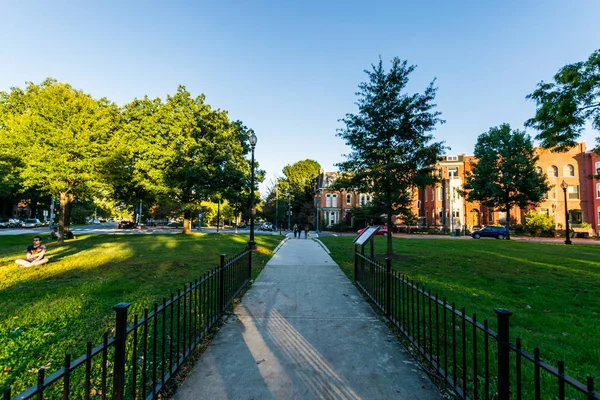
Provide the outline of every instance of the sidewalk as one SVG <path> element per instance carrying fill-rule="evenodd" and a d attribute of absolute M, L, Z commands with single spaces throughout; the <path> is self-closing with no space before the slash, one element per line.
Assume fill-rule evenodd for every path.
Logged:
<path fill-rule="evenodd" d="M 442 398 L 426 375 L 399 343 L 319 243 L 309 239 L 292 239 L 286 242 L 269 262 L 220 331 L 175 395 L 176 400 L 211 399 L 416 399 L 425 400 Z"/>

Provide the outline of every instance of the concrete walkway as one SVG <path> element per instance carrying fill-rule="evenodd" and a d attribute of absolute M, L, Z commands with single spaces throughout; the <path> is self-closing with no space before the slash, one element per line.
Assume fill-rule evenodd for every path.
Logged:
<path fill-rule="evenodd" d="M 235 315 L 230 317 L 174 396 L 176 400 L 209 399 L 414 399 L 425 400 L 442 398 L 427 376 L 400 344 L 317 241 L 290 238 L 270 261 L 235 309 Z"/>

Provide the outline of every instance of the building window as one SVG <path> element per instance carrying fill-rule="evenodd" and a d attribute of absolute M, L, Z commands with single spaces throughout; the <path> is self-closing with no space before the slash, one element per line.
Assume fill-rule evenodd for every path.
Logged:
<path fill-rule="evenodd" d="M 541 208 L 540 213 L 540 214 L 548 216 L 550 215 L 549 213 L 549 209 L 545 208 Z"/>
<path fill-rule="evenodd" d="M 597 183 L 596 186 L 596 198 L 600 198 L 600 183 Z"/>
<path fill-rule="evenodd" d="M 351 194 L 347 194 L 346 197 L 346 204 L 349 205 L 352 203 L 352 196 Z"/>
<path fill-rule="evenodd" d="M 366 197 L 366 202 L 369 203 L 371 202 L 371 198 L 368 194 Z"/>
<path fill-rule="evenodd" d="M 446 160 L 449 161 L 458 161 L 458 156 L 446 156 Z"/>
<path fill-rule="evenodd" d="M 552 165 L 547 168 L 547 173 L 548 177 L 558 177 L 558 169 L 557 167 Z"/>
<path fill-rule="evenodd" d="M 571 177 L 575 175 L 574 173 L 574 169 L 573 165 L 568 164 L 563 167 L 563 176 L 571 176 Z"/>
<path fill-rule="evenodd" d="M 425 188 L 424 191 L 424 201 L 427 202 L 428 200 L 428 188 Z"/>
<path fill-rule="evenodd" d="M 549 191 L 550 196 L 548 196 L 552 199 L 556 199 L 556 190 L 557 189 L 553 188 Z"/>
<path fill-rule="evenodd" d="M 596 174 L 600 175 L 600 162 L 596 162 L 595 164 L 595 168 Z"/>
<path fill-rule="evenodd" d="M 332 207 L 337 207 L 337 194 L 333 194 L 332 197 Z"/>
<path fill-rule="evenodd" d="M 420 209 L 422 208 L 422 202 L 419 200 L 417 200 L 417 208 Z"/>
<path fill-rule="evenodd" d="M 537 175 L 542 175 L 542 169 L 540 167 L 537 167 L 535 168 Z"/>
<path fill-rule="evenodd" d="M 575 186 L 568 186 L 568 191 L 567 189 L 569 199 L 575 200 L 579 199 L 579 186 L 577 185 L 573 185 Z"/>
<path fill-rule="evenodd" d="M 582 222 L 582 214 L 581 210 L 569 210 L 569 219 L 572 223 L 577 224 L 581 224 Z"/>
<path fill-rule="evenodd" d="M 458 167 L 449 167 L 448 170 L 448 178 L 450 179 L 454 179 L 458 177 Z"/>
<path fill-rule="evenodd" d="M 488 219 L 489 223 L 493 223 L 494 222 L 494 218 L 493 211 L 490 211 L 488 217 Z"/>
<path fill-rule="evenodd" d="M 443 194 L 442 189 L 442 187 L 438 187 L 437 190 L 438 196 L 438 200 L 441 201 L 442 199 Z"/>
<path fill-rule="evenodd" d="M 332 195 L 328 194 L 326 196 L 326 207 L 331 207 L 331 196 Z"/>
<path fill-rule="evenodd" d="M 600 225 L 600 207 L 597 208 L 598 220 L 598 225 Z"/>

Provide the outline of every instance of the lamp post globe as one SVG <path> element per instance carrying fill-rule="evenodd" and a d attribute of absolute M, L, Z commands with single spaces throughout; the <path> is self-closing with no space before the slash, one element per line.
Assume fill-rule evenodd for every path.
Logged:
<path fill-rule="evenodd" d="M 566 240 L 563 242 L 568 245 L 572 244 L 571 240 L 570 239 L 570 233 L 569 220 L 568 213 L 567 198 L 567 194 L 568 184 L 563 180 L 560 186 L 563 191 L 564 196 L 565 214 L 566 237 Z"/>
<path fill-rule="evenodd" d="M 254 161 L 254 151 L 257 141 L 257 137 L 252 129 L 249 132 L 249 140 L 251 147 L 251 176 L 250 199 L 250 238 L 248 243 L 248 247 L 250 250 L 254 250 L 257 248 L 256 244 L 254 240 L 254 220 L 255 216 L 254 201 L 255 174 Z"/>

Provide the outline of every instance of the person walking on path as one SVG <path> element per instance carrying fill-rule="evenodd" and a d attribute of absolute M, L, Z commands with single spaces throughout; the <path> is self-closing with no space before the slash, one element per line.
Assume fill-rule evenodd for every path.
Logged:
<path fill-rule="evenodd" d="M 269 399 L 338 399 L 351 400 L 368 399 L 443 400 L 441 396 L 426 374 L 396 339 L 394 335 L 323 248 L 319 241 L 293 241 L 287 240 L 270 260 L 236 307 L 173 397 L 174 400 L 219 399 Z"/>
<path fill-rule="evenodd" d="M 293 229 L 294 234 L 294 238 L 298 237 L 297 236 L 298 231 L 298 227 L 297 224 L 294 224 Z"/>
<path fill-rule="evenodd" d="M 46 246 L 41 243 L 41 237 L 36 235 L 33 239 L 33 244 L 28 246 L 26 250 L 26 259 L 18 259 L 15 261 L 18 266 L 24 267 L 28 267 L 45 264 L 49 261 L 45 256 L 46 250 Z"/>
<path fill-rule="evenodd" d="M 309 231 L 309 229 L 307 225 L 304 230 L 304 238 L 307 239 Z"/>

